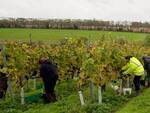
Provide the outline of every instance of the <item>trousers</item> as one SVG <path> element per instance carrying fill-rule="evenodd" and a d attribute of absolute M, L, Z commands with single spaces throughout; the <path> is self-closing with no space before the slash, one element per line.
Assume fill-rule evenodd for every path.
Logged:
<path fill-rule="evenodd" d="M 135 75 L 134 79 L 133 83 L 134 81 L 135 91 L 139 91 L 140 89 L 140 80 L 141 76 L 137 76 Z"/>

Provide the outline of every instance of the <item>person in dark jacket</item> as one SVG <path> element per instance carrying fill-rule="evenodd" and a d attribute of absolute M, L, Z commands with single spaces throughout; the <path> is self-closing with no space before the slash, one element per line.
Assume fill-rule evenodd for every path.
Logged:
<path fill-rule="evenodd" d="M 45 59 L 41 59 L 39 63 L 40 63 L 40 76 L 43 80 L 45 90 L 45 94 L 43 96 L 46 102 L 49 102 L 56 101 L 56 96 L 54 90 L 56 83 L 56 82 L 58 79 L 58 75 L 57 66 L 53 64 L 51 60 Z"/>
<path fill-rule="evenodd" d="M 4 98 L 8 87 L 6 74 L 0 72 L 0 98 Z"/>
<path fill-rule="evenodd" d="M 147 74 L 146 78 L 147 76 L 148 87 L 150 87 L 150 56 L 144 56 L 143 58 L 144 64 L 144 68 L 146 72 L 146 76 Z"/>
<path fill-rule="evenodd" d="M 8 80 L 7 75 L 6 77 L 6 73 L 2 72 L 0 72 L 0 99 L 4 98 L 5 97 L 8 86 L 7 82 Z M 2 56 L 3 58 L 2 53 L 2 49 L 0 46 L 0 54 L 2 59 L 0 60 L 4 60 L 3 59 Z M 0 63 L 0 69 L 3 69 L 4 68 L 4 64 L 2 63 Z"/>

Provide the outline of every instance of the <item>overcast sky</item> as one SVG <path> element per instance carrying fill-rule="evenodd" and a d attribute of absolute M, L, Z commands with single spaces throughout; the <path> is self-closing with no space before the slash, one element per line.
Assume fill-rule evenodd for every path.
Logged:
<path fill-rule="evenodd" d="M 66 18 L 73 19 L 97 19 L 108 20 L 112 20 L 119 21 L 117 20 L 125 21 L 123 20 L 134 21 L 150 21 L 150 0 L 0 0 L 0 17 L 16 17 L 35 18 L 58 18 L 62 19 Z"/>

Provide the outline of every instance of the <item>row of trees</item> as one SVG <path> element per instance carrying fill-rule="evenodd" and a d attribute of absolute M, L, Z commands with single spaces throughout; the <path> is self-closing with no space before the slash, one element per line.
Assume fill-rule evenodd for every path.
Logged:
<path fill-rule="evenodd" d="M 7 76 L 8 74 L 10 78 L 20 81 L 19 87 L 23 85 L 20 80 L 24 76 L 35 70 L 38 70 L 38 62 L 39 58 L 48 56 L 47 57 L 54 61 L 58 65 L 59 75 L 59 79 L 62 80 L 66 80 L 70 78 L 74 78 L 76 76 L 80 78 L 79 83 L 83 82 L 85 80 L 93 80 L 96 84 L 101 85 L 102 85 L 108 82 L 107 81 L 115 79 L 117 75 L 118 71 L 124 65 L 122 62 L 122 57 L 126 55 L 131 55 L 131 54 L 139 58 L 140 57 L 145 54 L 150 54 L 149 52 L 149 48 L 143 45 L 136 44 L 130 43 L 127 41 L 122 39 L 118 39 L 114 40 L 114 39 L 105 40 L 105 39 L 94 42 L 90 42 L 90 41 L 84 38 L 80 38 L 82 39 L 65 39 L 55 43 L 54 44 L 46 45 L 43 43 L 37 43 L 15 42 L 2 42 L 5 46 L 5 48 L 3 48 L 3 52 L 0 56 L 0 63 L 7 65 L 2 69 L 0 69 L 0 72 L 7 73 Z M 6 60 L 7 60 L 6 64 L 5 63 L 2 56 L 6 56 Z M 128 50 L 131 49 L 130 51 Z"/>
<path fill-rule="evenodd" d="M 104 30 L 117 31 L 121 31 L 138 32 L 144 32 L 149 33 L 150 31 L 150 23 L 148 22 L 130 22 L 126 21 L 118 22 L 110 21 L 94 20 L 96 19 L 90 20 L 82 20 L 78 19 L 74 20 L 68 19 L 42 19 L 24 18 L 8 18 L 6 19 L 0 19 L 0 28 L 43 28 L 50 29 L 48 28 L 59 29 L 80 29 L 97 30 Z"/>

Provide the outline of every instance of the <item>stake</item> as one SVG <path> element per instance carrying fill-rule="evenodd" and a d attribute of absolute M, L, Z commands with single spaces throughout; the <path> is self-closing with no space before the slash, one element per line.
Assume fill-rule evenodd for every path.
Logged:
<path fill-rule="evenodd" d="M 36 78 L 33 78 L 33 89 L 36 89 Z"/>
<path fill-rule="evenodd" d="M 131 87 L 130 86 L 130 80 L 128 76 L 127 81 L 127 88 Z"/>
<path fill-rule="evenodd" d="M 32 34 L 31 33 L 29 34 L 30 44 L 32 44 Z"/>
<path fill-rule="evenodd" d="M 120 96 L 122 93 L 122 79 L 120 79 L 120 83 L 119 94 Z"/>
<path fill-rule="evenodd" d="M 8 78 L 8 83 L 7 81 L 8 86 L 8 90 L 10 94 L 10 96 L 13 102 L 14 100 L 14 94 L 12 88 L 12 86 L 10 78 Z"/>
<path fill-rule="evenodd" d="M 92 81 L 90 83 L 90 95 L 93 99 L 94 96 L 94 92 L 93 94 L 94 90 L 93 89 L 94 85 Z"/>

